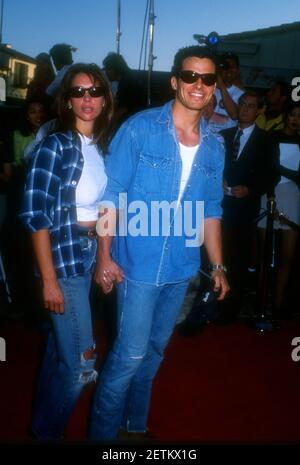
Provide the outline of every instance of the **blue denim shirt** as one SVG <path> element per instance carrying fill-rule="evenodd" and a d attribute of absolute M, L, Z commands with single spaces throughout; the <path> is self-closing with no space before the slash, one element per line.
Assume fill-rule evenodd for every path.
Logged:
<path fill-rule="evenodd" d="M 123 222 L 113 242 L 113 257 L 122 268 L 129 279 L 158 285 L 183 281 L 194 275 L 200 267 L 199 241 L 194 247 L 187 246 L 187 240 L 191 238 L 182 226 L 182 234 L 175 232 L 175 215 L 172 209 L 169 222 L 169 232 L 163 232 L 161 227 L 151 236 L 151 227 L 155 228 L 152 211 L 157 210 L 157 202 L 177 202 L 179 194 L 182 166 L 180 151 L 172 116 L 172 101 L 162 107 L 146 110 L 132 117 L 123 124 L 115 136 L 110 147 L 110 153 L 106 158 L 106 167 L 108 178 L 108 184 L 102 200 L 112 202 L 116 208 L 122 208 Z M 204 201 L 204 218 L 222 218 L 221 202 L 223 197 L 222 180 L 224 153 L 222 145 L 210 131 L 204 120 L 200 124 L 200 144 L 194 159 L 190 175 L 180 203 L 189 201 L 192 208 L 191 216 L 193 227 L 196 223 L 196 201 Z M 127 209 L 119 203 L 120 193 L 127 193 Z M 183 208 L 182 225 L 188 216 Z M 131 234 L 133 224 L 136 232 L 140 226 L 140 233 Z M 139 221 L 143 215 L 143 227 Z M 141 208 L 139 200 L 144 202 Z M 199 228 L 203 229 L 203 220 Z"/>

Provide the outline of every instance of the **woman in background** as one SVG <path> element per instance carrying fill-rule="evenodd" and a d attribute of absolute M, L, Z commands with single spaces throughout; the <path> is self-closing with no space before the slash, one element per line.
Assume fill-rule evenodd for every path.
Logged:
<path fill-rule="evenodd" d="M 290 221 L 300 225 L 300 137 L 298 132 L 300 127 L 300 102 L 290 102 L 286 108 L 284 116 L 284 126 L 282 130 L 274 131 L 271 136 L 277 148 L 279 158 L 278 177 L 279 180 L 274 190 L 277 211 L 281 213 Z M 285 293 L 290 275 L 299 235 L 299 229 L 290 227 L 285 221 L 275 216 L 274 226 L 274 230 L 278 231 L 279 247 L 276 284 L 275 287 L 275 313 L 278 317 L 283 315 L 282 309 Z M 266 218 L 258 224 L 258 228 L 266 228 Z M 262 207 L 266 202 L 266 198 L 262 198 Z"/>

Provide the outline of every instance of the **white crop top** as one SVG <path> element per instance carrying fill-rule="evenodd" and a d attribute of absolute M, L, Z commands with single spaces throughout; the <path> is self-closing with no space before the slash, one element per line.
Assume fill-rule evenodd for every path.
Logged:
<path fill-rule="evenodd" d="M 80 221 L 94 221 L 98 219 L 99 212 L 97 206 L 103 195 L 107 182 L 107 175 L 106 177 L 103 158 L 96 144 L 93 143 L 91 139 L 83 135 L 79 134 L 81 140 L 82 150 L 82 154 L 84 159 L 83 170 L 76 189 L 76 198 L 77 220 Z"/>

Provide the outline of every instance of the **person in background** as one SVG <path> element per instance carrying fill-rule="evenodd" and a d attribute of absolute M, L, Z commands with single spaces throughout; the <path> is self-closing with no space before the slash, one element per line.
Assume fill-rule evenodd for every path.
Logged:
<path fill-rule="evenodd" d="M 210 126 L 213 128 L 214 132 L 219 132 L 227 128 L 233 127 L 237 125 L 238 109 L 238 98 L 245 92 L 240 86 L 240 78 L 239 59 L 237 55 L 232 53 L 226 53 L 219 58 L 218 67 L 218 76 L 217 87 L 215 91 L 215 94 L 217 102 L 214 112 L 210 120 Z"/>
<path fill-rule="evenodd" d="M 268 134 L 256 126 L 255 121 L 262 103 L 258 94 L 254 91 L 247 91 L 239 98 L 238 107 L 238 126 L 221 131 L 225 144 L 225 163 L 223 176 L 224 180 L 224 192 L 222 222 L 222 232 L 224 256 L 228 267 L 228 275 L 230 282 L 231 292 L 226 301 L 221 307 L 220 315 L 216 321 L 220 324 L 229 324 L 236 318 L 241 309 L 243 301 L 243 292 L 245 288 L 247 270 L 255 227 L 254 221 L 259 213 L 261 196 L 267 191 L 275 162 L 275 154 Z"/>
<path fill-rule="evenodd" d="M 20 111 L 19 118 L 18 127 L 8 134 L 7 140 L 6 149 L 12 162 L 11 174 L 6 193 L 7 211 L 3 227 L 2 236 L 3 259 L 11 295 L 12 303 L 9 315 L 14 317 L 33 316 L 33 310 L 29 312 L 33 307 L 33 297 L 34 291 L 32 283 L 32 276 L 33 272 L 32 268 L 31 251 L 30 245 L 26 239 L 20 241 L 23 231 L 18 215 L 20 208 L 23 193 L 26 170 L 26 165 L 23 157 L 24 151 L 34 138 L 37 131 L 47 117 L 47 109 L 44 101 L 34 97 L 30 100 L 26 101 Z M 25 300 L 28 305 L 24 305 Z"/>
<path fill-rule="evenodd" d="M 98 203 L 102 196 L 107 182 L 103 157 L 107 152 L 113 113 L 113 99 L 110 88 L 99 67 L 93 64 L 77 64 L 70 67 L 64 77 L 57 94 L 56 105 L 60 131 L 46 137 L 37 147 L 30 161 L 20 217 L 26 229 L 30 232 L 42 287 L 43 304 L 52 319 L 36 395 L 31 428 L 33 436 L 39 439 L 58 439 L 62 437 L 64 429 L 84 386 L 96 379 L 93 331 L 89 295 L 92 275 L 97 253 L 97 238 L 95 227 L 98 217 Z"/>
<path fill-rule="evenodd" d="M 141 86 L 126 62 L 122 55 L 115 53 L 110 53 L 103 59 L 103 66 L 108 79 L 112 82 L 117 82 L 118 84 L 117 90 L 115 96 L 116 108 L 115 115 L 116 125 L 118 126 L 130 116 L 147 107 L 146 97 Z"/>
<path fill-rule="evenodd" d="M 269 131 L 282 130 L 284 126 L 283 113 L 284 115 L 285 107 L 289 99 L 291 92 L 291 88 L 289 84 L 284 81 L 277 81 L 271 88 L 267 93 L 266 98 L 266 104 L 256 119 L 256 123 L 259 128 Z"/>
<path fill-rule="evenodd" d="M 61 82 L 64 76 L 72 64 L 73 60 L 72 52 L 77 50 L 70 45 L 63 43 L 59 44 L 55 44 L 50 50 L 49 53 L 53 61 L 56 71 L 56 75 L 53 81 L 49 85 L 46 90 L 46 93 L 54 99 L 59 88 Z"/>
<path fill-rule="evenodd" d="M 285 307 L 287 286 L 290 277 L 297 244 L 299 237 L 300 215 L 300 136 L 298 132 L 300 125 L 300 102 L 288 102 L 283 117 L 283 128 L 270 133 L 279 157 L 279 165 L 277 168 L 277 183 L 274 190 L 277 211 L 283 214 L 284 218 L 281 218 L 275 215 L 274 229 L 277 233 L 277 239 L 280 238 L 276 271 L 277 275 L 275 289 L 276 289 L 274 298 L 275 316 L 280 318 L 287 314 L 287 310 Z M 266 218 L 259 222 L 261 245 L 265 236 Z M 266 208 L 267 197 L 265 195 L 262 200 L 262 209 Z M 292 226 L 283 220 L 285 219 L 296 224 Z"/>
<path fill-rule="evenodd" d="M 55 77 L 54 71 L 49 54 L 44 52 L 37 55 L 36 60 L 37 62 L 34 74 L 33 80 L 29 83 L 26 96 L 26 100 L 30 101 L 34 98 L 40 100 L 46 101 L 46 100 L 50 103 L 51 98 L 49 96 L 46 92 L 46 90 Z"/>
<path fill-rule="evenodd" d="M 13 131 L 12 140 L 12 149 L 14 164 L 15 166 L 19 166 L 23 164 L 24 160 L 23 156 L 26 146 L 34 140 L 39 129 L 48 118 L 48 110 L 47 105 L 44 100 L 37 97 L 33 97 L 30 99 L 26 100 L 22 109 L 19 127 L 20 128 Z"/>

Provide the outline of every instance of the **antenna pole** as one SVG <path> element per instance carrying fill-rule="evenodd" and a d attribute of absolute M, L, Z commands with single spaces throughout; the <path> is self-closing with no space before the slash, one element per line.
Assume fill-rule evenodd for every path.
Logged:
<path fill-rule="evenodd" d="M 153 69 L 153 62 L 156 57 L 153 54 L 154 32 L 155 19 L 154 8 L 154 0 L 150 0 L 149 17 L 149 47 L 148 68 L 148 77 L 147 98 L 147 102 L 149 107 L 151 104 L 151 77 Z"/>
<path fill-rule="evenodd" d="M 117 0 L 117 24 L 116 41 L 116 45 L 117 53 L 120 54 L 120 38 L 122 33 L 121 32 L 121 0 Z"/>

